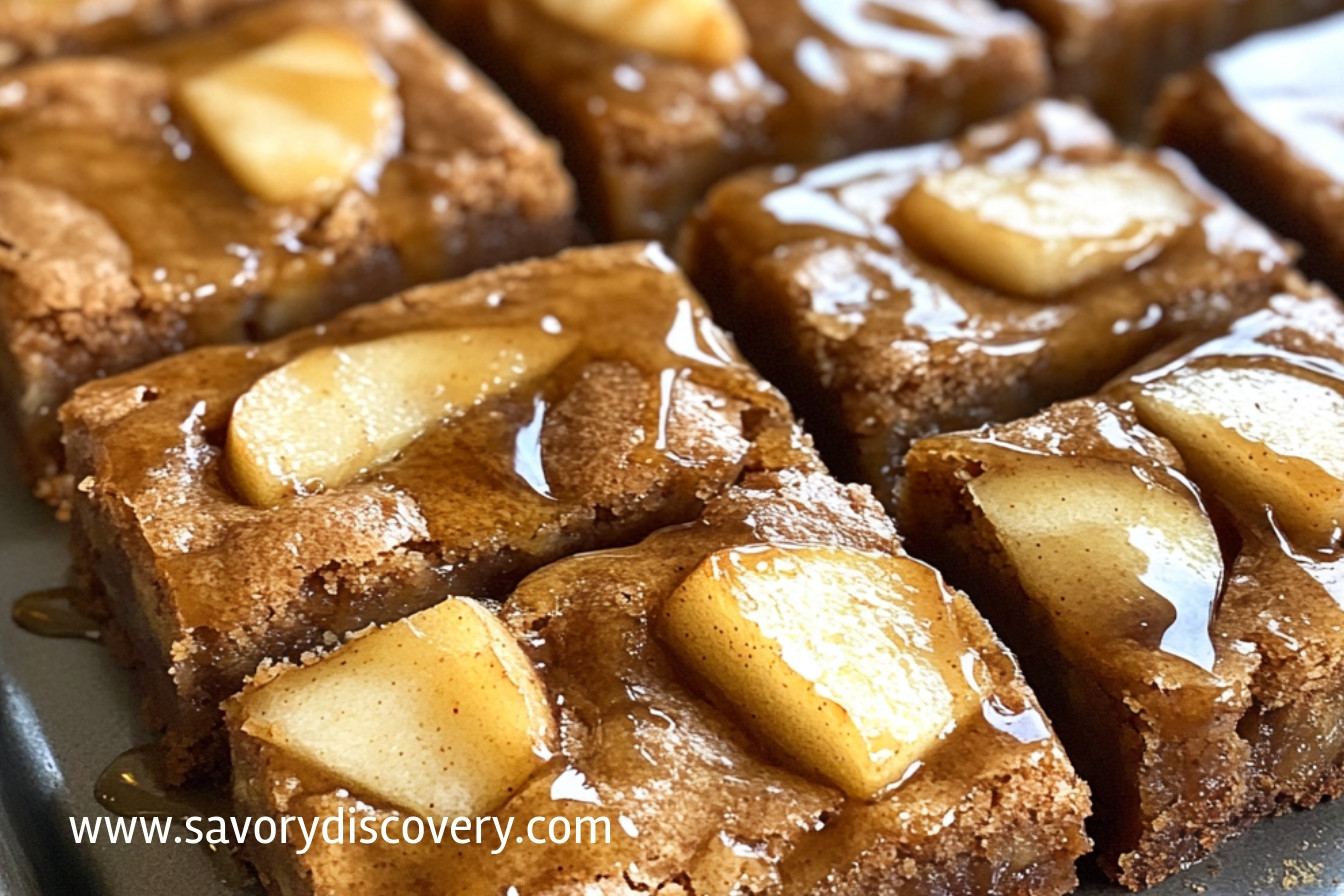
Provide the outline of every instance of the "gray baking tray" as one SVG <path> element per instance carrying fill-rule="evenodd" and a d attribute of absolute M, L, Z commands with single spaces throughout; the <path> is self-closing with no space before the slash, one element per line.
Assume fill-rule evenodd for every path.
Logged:
<path fill-rule="evenodd" d="M 222 883 L 216 863 L 198 847 L 186 845 L 75 845 L 68 818 L 108 814 L 94 799 L 94 785 L 104 768 L 122 752 L 152 739 L 138 717 L 139 700 L 129 674 L 115 665 L 102 647 L 90 641 L 41 637 L 20 629 L 9 620 L 9 608 L 25 593 L 65 585 L 68 581 L 67 531 L 29 496 L 16 471 L 6 433 L 0 432 L 0 605 L 6 609 L 0 620 L 0 896 L 254 896 L 260 888 Z M 1344 895 L 1344 805 L 1334 803 L 1264 822 L 1227 844 L 1213 858 L 1149 891 L 1154 896 L 1259 896 L 1290 891 L 1298 896 Z M 1099 881 L 1095 871 L 1084 867 L 1081 896 L 1119 896 L 1126 891 Z"/>

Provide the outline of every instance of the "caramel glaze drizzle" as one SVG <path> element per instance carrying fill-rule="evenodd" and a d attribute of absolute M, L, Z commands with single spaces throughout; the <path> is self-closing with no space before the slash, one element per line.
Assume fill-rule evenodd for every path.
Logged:
<path fill-rule="evenodd" d="M 99 804 L 111 812 L 128 817 L 168 817 L 179 821 L 189 817 L 230 817 L 231 805 L 225 793 L 207 790 L 171 789 L 163 784 L 164 754 L 159 744 L 149 744 L 127 750 L 114 759 L 99 776 L 94 787 L 94 795 Z M 72 598 L 78 593 L 71 586 L 34 592 L 23 596 L 13 605 L 12 618 L 18 626 L 36 635 L 59 638 L 78 638 L 100 643 L 102 639 L 97 622 L 74 608 Z M 199 845 L 204 849 L 220 883 L 239 889 L 251 888 L 256 879 L 227 846 L 203 842 Z"/>
<path fill-rule="evenodd" d="M 216 790 L 171 788 L 164 785 L 164 751 L 159 744 L 146 744 L 124 751 L 106 767 L 95 783 L 94 796 L 104 808 L 121 816 L 168 818 L 180 822 L 189 817 L 232 817 L 232 807 L 226 795 Z M 204 839 L 199 845 L 206 852 L 218 881 L 233 888 L 246 889 L 254 886 L 257 880 L 227 845 L 213 844 Z M 190 835 L 192 839 L 209 831 L 212 826 L 203 823 Z"/>
<path fill-rule="evenodd" d="M 40 636 L 62 638 L 78 638 L 95 642 L 102 640 L 98 624 L 94 620 L 75 609 L 72 600 L 77 591 L 70 586 L 33 592 L 16 600 L 12 610 L 12 618 L 16 624 L 27 631 Z"/>

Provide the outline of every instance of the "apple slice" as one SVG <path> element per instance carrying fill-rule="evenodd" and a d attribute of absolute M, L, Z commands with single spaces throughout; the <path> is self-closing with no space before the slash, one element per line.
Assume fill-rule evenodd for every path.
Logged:
<path fill-rule="evenodd" d="M 311 666 L 289 669 L 238 699 L 242 730 L 331 775 L 358 795 L 424 816 L 478 816 L 497 809 L 545 762 L 556 748 L 557 729 L 545 686 L 515 638 L 489 611 L 471 599 L 455 598 L 350 642 Z"/>
<path fill-rule="evenodd" d="M 1127 465 L 1104 460 L 1027 456 L 1011 467 L 995 468 L 968 482 L 968 490 L 1009 560 L 1025 593 L 1053 614 L 1060 624 L 1101 644 L 1128 637 L 1211 670 L 1215 658 L 1208 628 L 1225 573 L 1216 532 L 1195 493 L 1152 483 Z"/>
<path fill-rule="evenodd" d="M 552 17 L 576 29 L 613 44 L 716 67 L 732 65 L 747 55 L 749 39 L 743 22 L 729 0 L 582 0 L 535 0 L 538 7 Z"/>
<path fill-rule="evenodd" d="M 486 398 L 507 393 L 552 371 L 578 343 L 572 335 L 552 335 L 537 327 L 510 327 L 416 331 L 351 345 L 317 347 L 262 377 L 234 403 L 225 452 L 231 480 L 245 499 L 256 506 L 272 506 L 287 495 L 311 493 L 322 488 L 334 488 L 394 457 L 433 423 L 460 414 Z"/>
<path fill-rule="evenodd" d="M 897 207 L 897 225 L 912 243 L 947 259 L 964 273 L 990 287 L 1030 297 L 1048 298 L 1102 275 L 1150 260 L 1195 219 L 1196 201 L 1175 176 L 1161 167 L 1126 161 L 1003 172 L 987 165 L 970 165 L 930 174 L 919 181 Z"/>
<path fill-rule="evenodd" d="M 180 83 L 178 99 L 234 177 L 249 191 L 265 201 L 279 203 L 333 194 L 360 180 L 370 190 L 385 161 L 399 150 L 402 127 L 400 104 L 392 72 L 354 32 L 338 27 L 309 26 Z"/>
<path fill-rule="evenodd" d="M 1245 512 L 1257 514 L 1271 507 L 1275 521 L 1290 541 L 1310 549 L 1336 544 L 1344 527 L 1344 394 L 1328 384 L 1266 366 L 1184 367 L 1142 386 L 1132 398 L 1144 424 L 1173 442 L 1188 463 L 1193 476 L 1212 493 Z"/>
<path fill-rule="evenodd" d="M 745 723 L 786 755 L 859 798 L 869 798 L 899 779 L 966 715 L 979 707 L 978 697 L 960 668 L 968 649 L 951 618 L 945 590 L 934 570 L 912 559 L 872 555 L 831 547 L 756 546 L 718 551 L 700 564 L 664 603 L 661 636 L 685 662 L 720 692 Z"/>

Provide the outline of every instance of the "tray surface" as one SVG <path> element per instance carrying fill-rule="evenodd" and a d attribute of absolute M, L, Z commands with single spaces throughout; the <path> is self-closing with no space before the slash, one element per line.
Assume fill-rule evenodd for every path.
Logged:
<path fill-rule="evenodd" d="M 82 640 L 41 637 L 19 629 L 9 618 L 11 607 L 24 594 L 68 583 L 67 529 L 53 521 L 47 509 L 29 497 L 15 467 L 7 432 L 0 439 L 0 624 L 0 896 L 258 896 L 259 885 L 241 888 L 221 882 L 217 866 L 201 848 L 188 845 L 115 844 L 75 845 L 69 817 L 108 815 L 93 798 L 94 783 L 107 765 L 122 752 L 152 739 L 139 717 L 139 700 L 129 673 L 115 665 L 99 645 Z M 1265 896 L 1290 892 L 1302 896 L 1344 896 L 1344 801 L 1260 823 L 1201 864 L 1146 892 L 1156 896 Z M 1079 896 L 1121 896 L 1126 890 L 1102 882 L 1095 871 L 1085 867 Z"/>

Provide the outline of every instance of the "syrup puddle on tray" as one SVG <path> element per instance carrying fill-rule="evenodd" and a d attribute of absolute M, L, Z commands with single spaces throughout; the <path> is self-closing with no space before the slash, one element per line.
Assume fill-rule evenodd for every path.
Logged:
<path fill-rule="evenodd" d="M 158 744 L 149 744 L 127 750 L 114 759 L 100 775 L 94 787 L 94 796 L 105 809 L 124 817 L 168 818 L 177 823 L 170 830 L 171 843 L 193 843 L 199 838 L 217 879 L 223 884 L 238 889 L 253 889 L 257 880 L 225 844 L 211 843 L 206 838 L 216 825 L 214 818 L 231 818 L 232 812 L 228 797 L 221 792 L 202 789 L 171 788 L 164 785 L 164 753 Z M 59 638 L 76 638 L 99 643 L 102 639 L 97 622 L 75 608 L 73 599 L 79 594 L 72 586 L 34 592 L 19 598 L 12 608 L 12 618 L 18 626 L 36 635 Z M 181 827 L 182 820 L 194 817 L 200 820 L 194 831 Z"/>
<path fill-rule="evenodd" d="M 77 593 L 75 588 L 65 587 L 34 592 L 19 598 L 13 606 L 12 617 L 15 623 L 29 632 L 46 637 L 75 638 L 98 642 L 102 639 L 97 622 L 74 608 L 72 599 Z"/>
<path fill-rule="evenodd" d="M 173 843 L 191 842 L 208 834 L 218 826 L 215 818 L 231 818 L 231 804 L 223 793 L 205 789 L 171 788 L 164 785 L 164 752 L 158 744 L 150 744 L 133 748 L 119 755 L 100 775 L 94 787 L 95 798 L 105 809 L 125 817 L 169 818 L 179 823 L 194 816 L 198 821 L 194 832 L 174 825 Z M 225 844 L 213 844 L 203 840 L 199 845 L 205 851 L 220 882 L 238 889 L 251 888 L 256 879 Z"/>

